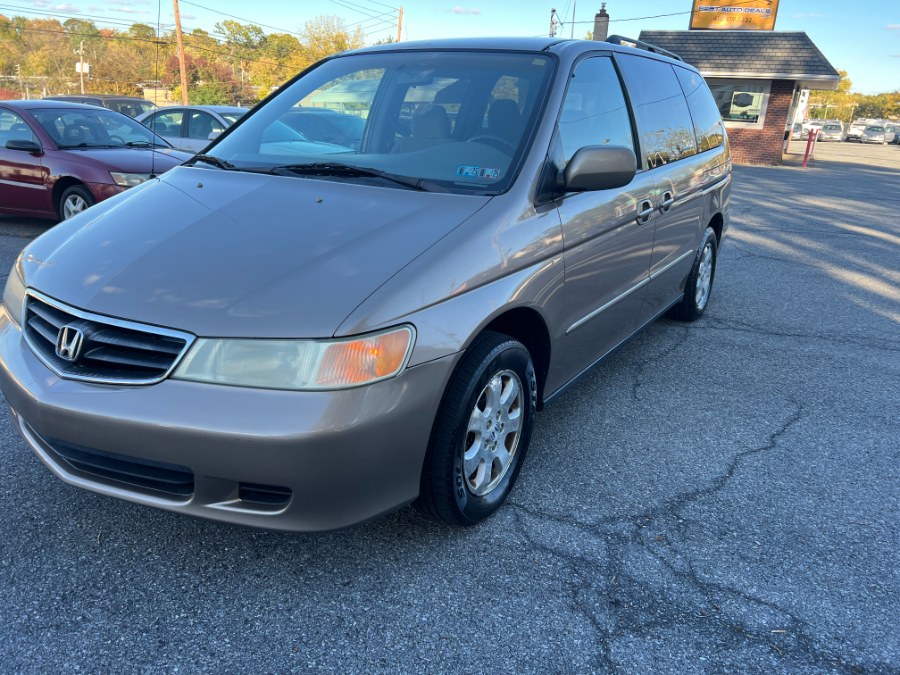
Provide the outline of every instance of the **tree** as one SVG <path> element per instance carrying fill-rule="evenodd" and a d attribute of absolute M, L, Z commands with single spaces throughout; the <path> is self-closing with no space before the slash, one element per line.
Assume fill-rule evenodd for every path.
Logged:
<path fill-rule="evenodd" d="M 258 98 L 262 99 L 274 88 L 280 85 L 295 74 L 300 69 L 301 45 L 298 39 L 292 35 L 286 34 L 270 34 L 266 38 L 258 56 L 249 64 L 251 81 L 258 89 Z"/>
<path fill-rule="evenodd" d="M 216 24 L 215 29 L 226 36 L 224 47 L 230 55 L 233 76 L 240 78 L 241 99 L 245 98 L 245 84 L 248 74 L 247 65 L 257 57 L 266 39 L 266 35 L 260 26 L 249 24 L 242 24 L 233 20 L 226 20 Z"/>
<path fill-rule="evenodd" d="M 303 57 L 305 61 L 304 66 L 310 65 L 326 57 L 336 53 L 365 46 L 364 37 L 358 26 L 353 32 L 349 31 L 342 19 L 332 16 L 320 16 L 306 23 L 302 32 Z"/>
<path fill-rule="evenodd" d="M 858 101 L 858 95 L 850 93 L 852 82 L 849 78 L 847 71 L 839 70 L 840 79 L 837 90 L 829 91 L 815 91 L 811 92 L 808 105 L 811 118 L 820 119 L 831 119 L 835 118 L 850 122 Z"/>

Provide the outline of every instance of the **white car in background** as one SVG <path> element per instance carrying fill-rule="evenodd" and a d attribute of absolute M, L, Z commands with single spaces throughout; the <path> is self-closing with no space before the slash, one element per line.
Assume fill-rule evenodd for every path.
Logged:
<path fill-rule="evenodd" d="M 822 127 L 819 133 L 819 141 L 837 141 L 839 142 L 844 140 L 844 132 L 842 124 L 829 122 Z"/>
<path fill-rule="evenodd" d="M 249 109 L 232 106 L 177 106 L 157 109 L 141 115 L 135 119 L 140 122 L 165 139 L 177 149 L 197 153 L 204 149 L 213 139 L 233 124 L 242 116 L 247 113 Z"/>
<path fill-rule="evenodd" d="M 861 141 L 867 126 L 873 122 L 869 120 L 861 119 L 853 122 L 848 129 L 845 138 L 846 141 Z"/>

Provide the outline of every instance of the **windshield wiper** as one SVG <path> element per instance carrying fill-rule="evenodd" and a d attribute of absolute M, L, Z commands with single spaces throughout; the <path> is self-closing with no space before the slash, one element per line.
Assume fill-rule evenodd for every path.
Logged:
<path fill-rule="evenodd" d="M 316 162 L 314 163 L 306 163 L 275 166 L 269 172 L 278 175 L 296 175 L 380 178 L 403 186 L 412 189 L 422 191 L 429 191 L 421 185 L 423 179 L 401 176 L 370 168 L 355 166 L 338 162 Z"/>
<path fill-rule="evenodd" d="M 208 164 L 212 165 L 224 170 L 233 170 L 237 168 L 235 165 L 227 161 L 212 155 L 202 154 L 197 154 L 188 163 L 188 165 L 193 166 L 198 160 Z"/>
<path fill-rule="evenodd" d="M 58 145 L 57 148 L 61 150 L 68 149 L 105 149 L 122 147 L 118 145 L 106 144 L 96 144 L 83 142 L 78 144 L 74 144 Z"/>
<path fill-rule="evenodd" d="M 165 148 L 170 146 L 162 144 L 143 140 L 141 141 L 130 141 L 125 143 L 123 147 L 130 147 L 134 148 L 145 147 L 161 147 Z"/>

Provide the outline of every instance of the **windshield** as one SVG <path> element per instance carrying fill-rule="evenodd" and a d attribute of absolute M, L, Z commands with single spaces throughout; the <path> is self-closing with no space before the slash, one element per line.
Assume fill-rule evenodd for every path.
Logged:
<path fill-rule="evenodd" d="M 327 61 L 285 89 L 232 132 L 206 151 L 236 170 L 265 171 L 329 180 L 361 179 L 360 169 L 405 181 L 382 181 L 398 188 L 407 183 L 423 189 L 457 192 L 497 193 L 508 188 L 527 148 L 555 63 L 548 55 L 466 51 L 410 52 L 351 55 Z M 362 180 L 377 180 L 377 176 L 366 174 Z M 320 165 L 316 171 L 308 171 L 310 163 Z"/>
<path fill-rule="evenodd" d="M 868 126 L 865 131 L 872 132 L 879 132 L 879 133 L 884 131 L 884 127 L 880 126 Z"/>
<path fill-rule="evenodd" d="M 155 146 L 170 147 L 167 142 L 139 123 L 124 115 L 104 109 L 51 109 L 31 110 L 32 114 L 43 129 L 53 140 L 59 149 L 84 148 L 140 147 L 150 147 Z"/>
<path fill-rule="evenodd" d="M 825 131 L 840 131 L 841 127 L 837 125 L 826 125 L 824 128 Z"/>
<path fill-rule="evenodd" d="M 131 117 L 136 117 L 142 114 L 157 109 L 156 105 L 148 101 L 137 101 L 125 100 L 121 101 L 113 100 L 109 100 L 105 107 L 127 115 Z"/>
<path fill-rule="evenodd" d="M 246 111 L 242 111 L 240 112 L 230 112 L 220 113 L 220 115 L 229 125 L 233 125 L 239 119 L 246 114 Z"/>

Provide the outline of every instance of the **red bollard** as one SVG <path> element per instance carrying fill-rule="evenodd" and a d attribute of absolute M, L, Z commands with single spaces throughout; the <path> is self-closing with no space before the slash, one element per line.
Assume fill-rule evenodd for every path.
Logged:
<path fill-rule="evenodd" d="M 813 157 L 818 134 L 818 129 L 810 129 L 805 155 L 802 165 L 803 168 L 807 168 L 808 160 Z"/>

